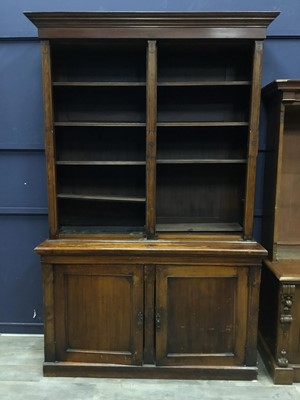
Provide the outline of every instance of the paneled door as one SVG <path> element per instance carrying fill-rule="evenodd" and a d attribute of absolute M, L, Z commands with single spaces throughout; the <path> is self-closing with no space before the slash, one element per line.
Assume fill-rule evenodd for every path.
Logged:
<path fill-rule="evenodd" d="M 247 314 L 247 271 L 246 267 L 194 266 L 170 266 L 157 268 L 156 299 L 156 359 L 157 365 L 242 365 L 244 360 Z"/>
<path fill-rule="evenodd" d="M 136 265 L 127 266 L 121 265 L 108 266 L 104 265 L 55 265 L 55 272 L 54 299 L 55 303 L 55 327 L 57 359 L 65 361 L 106 363 L 113 363 L 127 365 L 138 365 L 142 364 L 143 338 L 143 267 Z"/>

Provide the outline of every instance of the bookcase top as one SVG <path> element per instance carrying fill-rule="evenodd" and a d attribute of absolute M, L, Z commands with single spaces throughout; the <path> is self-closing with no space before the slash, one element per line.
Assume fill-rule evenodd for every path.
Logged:
<path fill-rule="evenodd" d="M 185 38 L 220 39 L 264 39 L 266 35 L 266 27 L 280 14 L 276 12 L 154 12 L 26 12 L 25 15 L 38 29 L 40 39 L 71 38 L 77 39 L 92 38 L 166 38 L 172 39 Z"/>

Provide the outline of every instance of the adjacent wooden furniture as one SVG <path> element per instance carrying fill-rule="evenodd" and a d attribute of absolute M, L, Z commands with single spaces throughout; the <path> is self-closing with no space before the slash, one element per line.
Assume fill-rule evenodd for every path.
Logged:
<path fill-rule="evenodd" d="M 268 25 L 277 13 L 28 13 L 28 17 L 37 25 L 42 43 L 50 238 L 35 249 L 42 256 L 45 312 L 45 358 L 44 371 L 46 375 L 251 379 L 256 377 L 258 301 L 261 261 L 267 252 L 252 237 L 263 39 Z"/>
<path fill-rule="evenodd" d="M 294 80 L 277 80 L 266 86 L 263 90 L 267 110 L 268 122 L 268 131 L 266 161 L 265 188 L 265 213 L 263 233 L 264 243 L 269 252 L 270 260 L 265 262 L 262 277 L 260 316 L 260 346 L 267 365 L 273 377 L 275 383 L 287 384 L 300 381 L 300 236 L 300 89 L 300 81 Z"/>

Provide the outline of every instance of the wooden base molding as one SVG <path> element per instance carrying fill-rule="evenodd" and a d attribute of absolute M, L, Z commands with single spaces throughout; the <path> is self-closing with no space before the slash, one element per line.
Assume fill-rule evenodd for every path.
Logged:
<path fill-rule="evenodd" d="M 257 380 L 257 367 L 213 367 L 209 366 L 197 367 L 153 367 L 155 366 L 130 367 L 111 365 L 103 365 L 76 363 L 55 362 L 53 363 L 44 363 L 43 370 L 46 377 L 75 377 L 104 378 L 123 378 L 146 379 L 175 379 L 198 380 Z"/>

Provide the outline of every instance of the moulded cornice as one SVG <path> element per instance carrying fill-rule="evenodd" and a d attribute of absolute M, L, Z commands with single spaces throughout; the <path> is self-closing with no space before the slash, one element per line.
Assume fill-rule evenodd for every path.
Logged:
<path fill-rule="evenodd" d="M 279 79 L 273 81 L 267 85 L 262 89 L 262 93 L 265 99 L 272 98 L 275 96 L 281 101 L 285 102 L 289 102 L 300 101 L 300 80 L 294 79 Z"/>
<path fill-rule="evenodd" d="M 25 14 L 34 24 L 38 29 L 40 38 L 91 38 L 114 37 L 167 38 L 193 37 L 204 38 L 265 38 L 267 26 L 278 16 L 279 12 L 160 12 L 26 12 Z"/>

